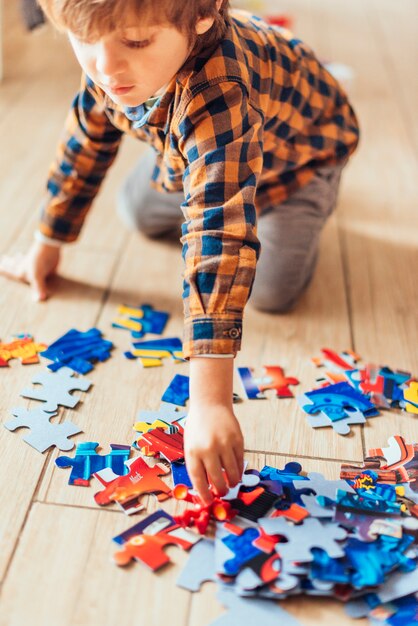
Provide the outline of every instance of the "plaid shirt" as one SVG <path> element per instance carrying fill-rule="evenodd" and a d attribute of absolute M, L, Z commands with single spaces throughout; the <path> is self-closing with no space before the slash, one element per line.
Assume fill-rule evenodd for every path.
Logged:
<path fill-rule="evenodd" d="M 359 132 L 355 115 L 342 88 L 317 60 L 312 50 L 289 32 L 270 25 L 244 12 L 232 11 L 226 35 L 214 48 L 205 50 L 186 63 L 151 109 L 144 107 L 124 108 L 115 104 L 85 75 L 66 122 L 65 135 L 50 173 L 39 229 L 44 236 L 63 241 L 75 241 L 102 180 L 114 159 L 124 132 L 150 143 L 157 151 L 157 164 L 153 177 L 155 187 L 163 192 L 184 191 L 182 241 L 185 266 L 183 295 L 185 316 L 184 356 L 207 354 L 235 354 L 240 347 L 243 310 L 251 291 L 259 249 L 255 216 L 270 206 L 280 203 L 312 178 L 317 167 L 336 164 L 347 159 L 357 145 Z"/>

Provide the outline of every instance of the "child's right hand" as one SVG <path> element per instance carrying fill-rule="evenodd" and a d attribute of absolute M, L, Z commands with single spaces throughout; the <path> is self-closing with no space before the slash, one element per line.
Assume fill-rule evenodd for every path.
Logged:
<path fill-rule="evenodd" d="M 49 294 L 46 287 L 47 278 L 56 272 L 60 258 L 60 248 L 36 241 L 35 241 L 26 254 L 18 254 L 10 256 L 3 255 L 0 259 L 0 274 L 10 279 L 15 280 L 29 284 L 32 288 L 34 299 L 38 301 L 46 300 Z"/>

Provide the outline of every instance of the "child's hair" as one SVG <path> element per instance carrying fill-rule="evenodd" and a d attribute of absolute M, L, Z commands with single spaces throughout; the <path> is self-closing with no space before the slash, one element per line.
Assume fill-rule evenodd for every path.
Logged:
<path fill-rule="evenodd" d="M 187 35 L 190 41 L 197 45 L 195 27 L 199 18 L 214 17 L 214 23 L 205 39 L 205 44 L 210 45 L 221 39 L 225 32 L 229 0 L 223 0 L 220 10 L 217 10 L 216 0 L 38 0 L 39 4 L 54 25 L 60 30 L 68 30 L 82 40 L 94 40 L 123 26 L 124 15 L 137 15 L 141 25 L 151 25 L 168 23 Z"/>

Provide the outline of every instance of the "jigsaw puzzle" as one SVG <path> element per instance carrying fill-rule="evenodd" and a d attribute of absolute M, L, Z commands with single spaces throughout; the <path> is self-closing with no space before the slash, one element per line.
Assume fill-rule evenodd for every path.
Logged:
<path fill-rule="evenodd" d="M 178 461 L 184 459 L 183 436 L 182 432 L 177 432 L 170 434 L 166 433 L 162 428 L 156 428 L 143 433 L 136 442 L 136 445 L 145 456 L 157 456 L 165 458 L 168 462 Z"/>
<path fill-rule="evenodd" d="M 74 408 L 78 403 L 81 398 L 71 395 L 73 390 L 86 391 L 91 387 L 92 382 L 82 376 L 74 377 L 74 371 L 67 367 L 63 367 L 58 371 L 53 373 L 45 371 L 34 376 L 31 383 L 42 386 L 42 388 L 26 388 L 21 391 L 20 395 L 28 399 L 44 401 L 43 410 L 47 412 L 52 412 L 57 410 L 59 405 L 69 408 Z"/>
<path fill-rule="evenodd" d="M 53 361 L 47 368 L 54 372 L 65 366 L 80 374 L 85 374 L 89 372 L 93 369 L 93 363 L 98 361 L 101 362 L 107 360 L 114 345 L 110 341 L 103 339 L 101 331 L 96 328 L 91 328 L 89 331 L 83 332 L 73 329 L 69 331 L 50 345 L 42 354 L 43 357 Z"/>
<path fill-rule="evenodd" d="M 110 444 L 111 452 L 104 455 L 98 454 L 97 449 L 100 443 L 94 442 L 82 442 L 77 445 L 74 457 L 60 456 L 55 461 L 56 466 L 62 468 L 72 467 L 68 484 L 80 486 L 89 486 L 92 475 L 97 472 L 105 468 L 111 468 L 115 474 L 121 475 L 129 473 L 125 463 L 129 458 L 131 449 L 129 445 Z"/>
<path fill-rule="evenodd" d="M 67 438 L 82 432 L 82 430 L 70 421 L 59 423 L 51 423 L 51 419 L 57 417 L 57 412 L 47 412 L 41 408 L 30 410 L 23 408 L 15 408 L 10 411 L 16 418 L 3 424 L 8 430 L 13 431 L 19 428 L 30 428 L 32 431 L 21 439 L 42 453 L 50 447 L 55 446 L 64 451 L 71 450 L 75 444 Z"/>

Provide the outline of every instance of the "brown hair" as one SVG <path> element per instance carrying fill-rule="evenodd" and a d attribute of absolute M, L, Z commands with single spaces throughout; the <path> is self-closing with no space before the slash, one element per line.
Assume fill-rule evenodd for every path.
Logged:
<path fill-rule="evenodd" d="M 39 4 L 54 25 L 60 30 L 69 30 L 82 40 L 87 40 L 102 36 L 117 29 L 123 22 L 124 17 L 128 14 L 136 14 L 141 24 L 151 25 L 168 23 L 188 35 L 195 48 L 199 48 L 198 41 L 200 37 L 196 36 L 195 29 L 197 21 L 201 18 L 214 17 L 214 24 L 204 36 L 205 47 L 212 45 L 221 39 L 225 32 L 229 0 L 223 0 L 221 8 L 217 11 L 216 0 L 38 0 Z"/>

